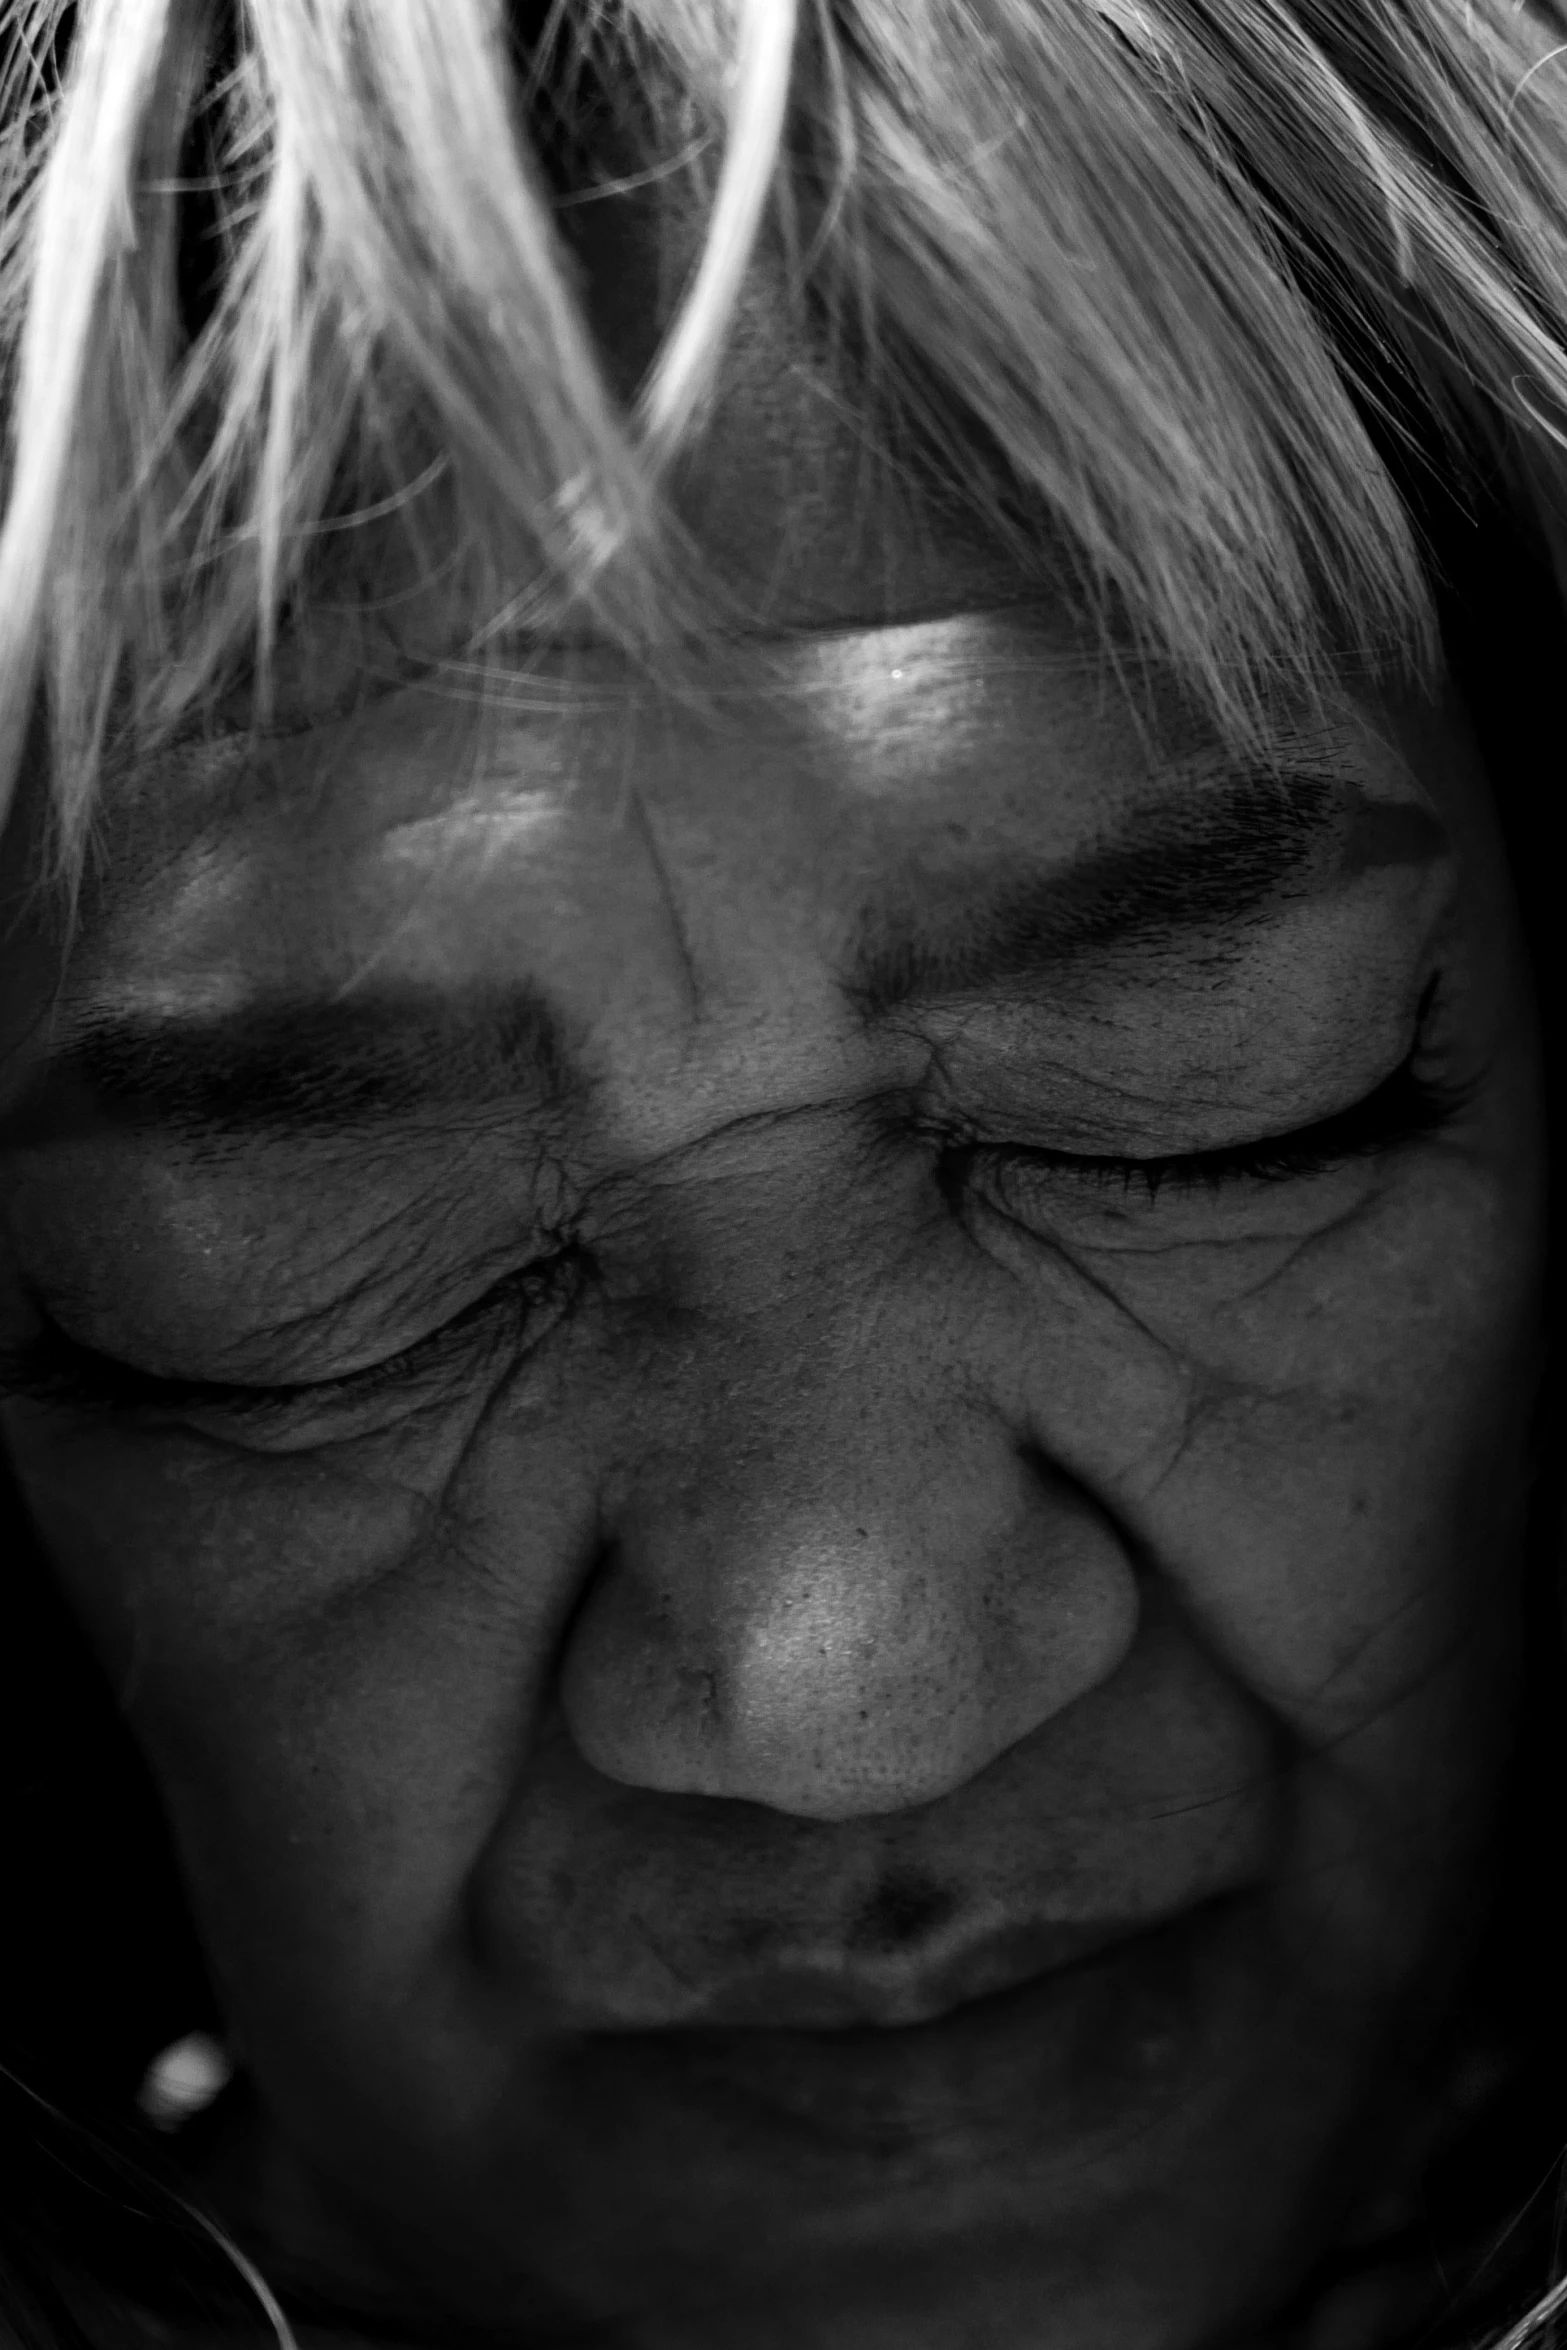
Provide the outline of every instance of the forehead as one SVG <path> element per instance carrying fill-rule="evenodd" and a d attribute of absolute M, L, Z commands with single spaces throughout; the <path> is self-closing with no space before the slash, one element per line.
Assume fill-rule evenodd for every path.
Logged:
<path fill-rule="evenodd" d="M 771 909 L 846 920 L 872 898 L 901 910 L 970 862 L 1064 857 L 1139 802 L 1199 793 L 1235 766 L 1175 690 L 1106 644 L 1046 532 L 1003 547 L 921 473 L 894 459 L 834 383 L 765 252 L 747 281 L 707 429 L 670 484 L 674 506 L 735 621 L 674 691 L 604 647 L 467 657 L 488 613 L 448 579 L 410 573 L 408 541 L 391 529 L 345 537 L 337 611 L 284 649 L 275 739 L 186 746 L 110 787 L 75 960 L 78 980 L 194 991 L 212 1001 L 298 977 L 353 985 L 382 956 L 438 977 L 459 945 L 502 931 L 510 959 L 564 937 L 576 952 L 624 934 L 665 890 L 655 850 L 768 874 Z M 575 235 L 599 341 L 629 382 L 644 358 L 658 307 L 636 256 L 648 216 L 611 201 L 583 208 Z M 1273 751 L 1283 763 L 1409 790 L 1393 733 L 1347 696 L 1331 715 L 1281 712 Z"/>
<path fill-rule="evenodd" d="M 799 635 L 853 634 L 922 620 L 1025 610 L 1038 643 L 1090 655 L 1102 640 L 1105 620 L 1073 582 L 1057 529 L 1043 511 L 1004 531 L 951 489 L 928 451 L 893 446 L 887 420 L 873 415 L 862 388 L 837 381 L 770 256 L 761 254 L 736 304 L 713 397 L 698 435 L 661 482 L 677 569 L 701 586 L 716 643 L 761 639 L 781 650 Z M 489 646 L 493 619 L 516 582 L 471 576 L 459 548 L 465 527 L 439 484 L 419 502 L 418 544 L 396 514 L 326 540 L 311 625 L 303 639 L 283 635 L 278 722 L 297 730 L 362 697 L 367 680 L 468 659 L 475 644 Z M 589 304 L 600 344 L 632 383 L 654 311 L 617 288 L 622 232 L 608 203 L 597 234 L 582 238 Z M 607 659 L 590 682 L 602 692 L 619 684 Z M 546 673 L 550 664 L 525 643 L 520 659 Z M 232 699 L 236 724 L 249 708 L 248 688 Z"/>
<path fill-rule="evenodd" d="M 354 942 L 357 896 L 378 922 L 411 891 L 479 894 L 546 886 L 575 856 L 626 869 L 647 856 L 628 814 L 641 805 L 744 841 L 747 855 L 816 891 L 887 885 L 958 853 L 963 836 L 1049 858 L 1134 799 L 1198 787 L 1225 765 L 1221 748 L 1176 693 L 1107 642 L 1044 522 L 1000 539 L 937 483 L 941 468 L 895 451 L 858 394 L 846 395 L 791 294 L 780 255 L 763 245 L 737 306 L 711 413 L 666 486 L 725 620 L 683 698 L 606 649 L 469 658 L 492 611 L 452 574 L 420 575 L 411 541 L 394 526 L 344 535 L 338 584 L 305 639 L 284 643 L 276 741 L 188 748 L 120 784 L 104 814 L 102 888 L 89 898 L 87 932 L 114 954 L 134 926 L 154 928 L 167 955 L 243 917 L 257 947 L 327 925 Z M 666 322 L 670 271 L 648 257 L 680 246 L 679 196 L 646 187 L 575 209 L 572 232 L 594 335 L 612 372 L 631 388 Z M 1310 764 L 1390 772 L 1399 762 L 1347 699 L 1329 722 L 1313 721 Z M 1280 716 L 1278 755 L 1300 764 L 1299 716 Z"/>
<path fill-rule="evenodd" d="M 438 977 L 452 954 L 485 941 L 524 961 L 534 951 L 630 944 L 632 926 L 667 909 L 674 874 L 698 923 L 725 897 L 761 895 L 768 924 L 830 930 L 872 910 L 906 917 L 998 869 L 1055 866 L 1129 824 L 1159 824 L 1247 781 L 1267 799 L 1266 761 L 1240 762 L 1173 696 L 1128 682 L 1069 640 L 1048 612 L 1015 610 L 808 636 L 713 654 L 680 694 L 666 694 L 615 656 L 579 652 L 492 677 L 486 690 L 438 674 L 381 697 L 356 714 L 268 744 L 242 740 L 175 753 L 110 798 L 101 872 L 85 903 L 76 978 L 241 993 L 300 973 L 349 984 L 389 955 L 407 976 Z M 1269 753 L 1281 769 L 1403 800 L 1419 794 L 1394 728 L 1348 699 L 1333 713 L 1282 715 Z"/>

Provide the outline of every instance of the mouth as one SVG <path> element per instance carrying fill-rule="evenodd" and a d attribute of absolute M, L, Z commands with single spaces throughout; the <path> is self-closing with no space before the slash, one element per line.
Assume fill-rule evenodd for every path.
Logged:
<path fill-rule="evenodd" d="M 900 1985 L 818 1980 L 813 1971 L 759 1978 L 714 2000 L 697 2020 L 658 2030 L 605 2035 L 600 2050 L 677 2097 L 774 2124 L 847 2156 L 908 2154 L 959 2167 L 1047 2125 L 1048 2137 L 1082 2146 L 1187 2096 L 1215 2058 L 1214 2042 L 1248 2030 L 1264 1968 L 1265 1904 L 1255 1890 L 1214 1896 L 1158 1922 L 1002 1936 L 954 1961 L 950 1969 Z"/>
<path fill-rule="evenodd" d="M 863 2031 L 905 2031 L 933 2023 L 985 2000 L 1061 1975 L 1133 1942 L 1173 1921 L 1132 1919 L 1073 1924 L 1009 1925 L 937 1958 L 870 1960 L 832 1955 L 771 1967 L 717 1987 L 681 2016 L 678 2028 L 691 2031 L 756 2030 L 829 2034 Z"/>

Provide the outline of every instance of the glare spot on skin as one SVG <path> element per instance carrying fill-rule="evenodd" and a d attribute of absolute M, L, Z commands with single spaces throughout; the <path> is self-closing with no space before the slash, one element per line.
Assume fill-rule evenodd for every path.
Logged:
<path fill-rule="evenodd" d="M 529 787 L 506 792 L 502 798 L 475 795 L 443 809 L 398 823 L 385 834 L 379 854 L 388 866 L 424 867 L 463 853 L 483 863 L 522 844 L 535 844 L 559 827 L 564 813 L 562 796 L 558 790 Z"/>

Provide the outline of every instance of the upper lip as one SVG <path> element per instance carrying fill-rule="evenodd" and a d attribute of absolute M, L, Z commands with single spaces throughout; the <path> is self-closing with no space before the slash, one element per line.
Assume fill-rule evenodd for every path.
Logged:
<path fill-rule="evenodd" d="M 1002 1926 L 935 1959 L 927 1952 L 871 1960 L 862 1953 L 807 1955 L 739 1974 L 704 1991 L 677 2020 L 682 2028 L 822 2031 L 903 2027 L 928 2023 L 976 2001 L 1084 1963 L 1171 1920 L 1165 1917 L 1069 1923 L 1027 1923 Z"/>

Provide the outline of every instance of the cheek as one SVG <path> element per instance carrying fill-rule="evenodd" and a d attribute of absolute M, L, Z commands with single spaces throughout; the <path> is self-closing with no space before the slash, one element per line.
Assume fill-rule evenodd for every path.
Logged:
<path fill-rule="evenodd" d="M 1271 1279 L 1215 1317 L 1191 1383 L 1180 1449 L 1161 1508 L 1165 1554 L 1239 1676 L 1268 1695 L 1310 1745 L 1327 1746 L 1397 1708 L 1436 1672 L 1464 1678 L 1457 1652 L 1497 1627 L 1510 1622 L 1517 1603 L 1527 1443 L 1538 1364 L 1535 1256 L 1504 1192 L 1441 1170 L 1405 1187 L 1299 1254 Z"/>
<path fill-rule="evenodd" d="M 1301 1879 L 1353 1876 L 1384 1927 L 1401 1868 L 1440 1873 L 1473 1847 L 1494 1789 L 1516 1670 L 1528 1437 L 1538 1365 L 1539 1226 L 1529 1184 L 1435 1153 L 1336 1227 L 1273 1252 L 1209 1250 L 1053 1269 L 1056 1329 L 1070 1333 L 1071 1353 L 1036 1376 L 1041 1434 L 1113 1508 L 1152 1571 L 1167 1581 L 1208 1654 L 1282 1726 L 1298 1754 Z"/>
<path fill-rule="evenodd" d="M 379 1972 L 412 1981 L 441 1935 L 455 1931 L 463 1885 L 528 1754 L 551 1662 L 591 1538 L 591 1500 L 558 1470 L 548 1484 L 513 1478 L 478 1513 L 505 1519 L 513 1573 L 467 1536 L 474 1521 L 466 1445 L 450 1430 L 353 1448 L 353 1456 L 253 1460 L 190 1437 L 133 1438 L 13 1407 L 6 1432 L 28 1507 L 159 1781 L 207 1943 L 248 2027 L 286 2029 Z"/>
<path fill-rule="evenodd" d="M 1041 1308 L 1032 1388 L 1039 1440 L 1105 1501 L 1227 1682 L 1255 1699 L 1285 1735 L 1291 1824 L 1277 1898 L 1284 1941 L 1345 1982 L 1395 1978 L 1464 1916 L 1487 1845 L 1515 1716 L 1529 1432 L 1538 1368 L 1539 1225 L 1529 1184 L 1435 1161 L 1338 1228 L 1248 1268 L 1235 1252 L 1174 1252 L 1169 1262 L 1036 1266 Z"/>
<path fill-rule="evenodd" d="M 1228 1669 L 1313 1745 L 1339 1739 L 1441 1663 L 1484 1617 L 1513 1608 L 1528 1436 L 1538 1375 L 1542 1218 L 1534 1143 L 1523 1116 L 1494 1124 L 1483 1156 L 1444 1145 L 1408 1157 L 1327 1224 L 1266 1238 L 1175 1228 L 1160 1246 L 1162 1209 L 1144 1211 L 1135 1246 L 1095 1244 L 1092 1235 L 1042 1242 L 992 1223 L 986 1237 L 1032 1302 L 1025 1401 L 1039 1448 L 1078 1476 L 1131 1535 L 1150 1569 L 1169 1578 Z"/>

